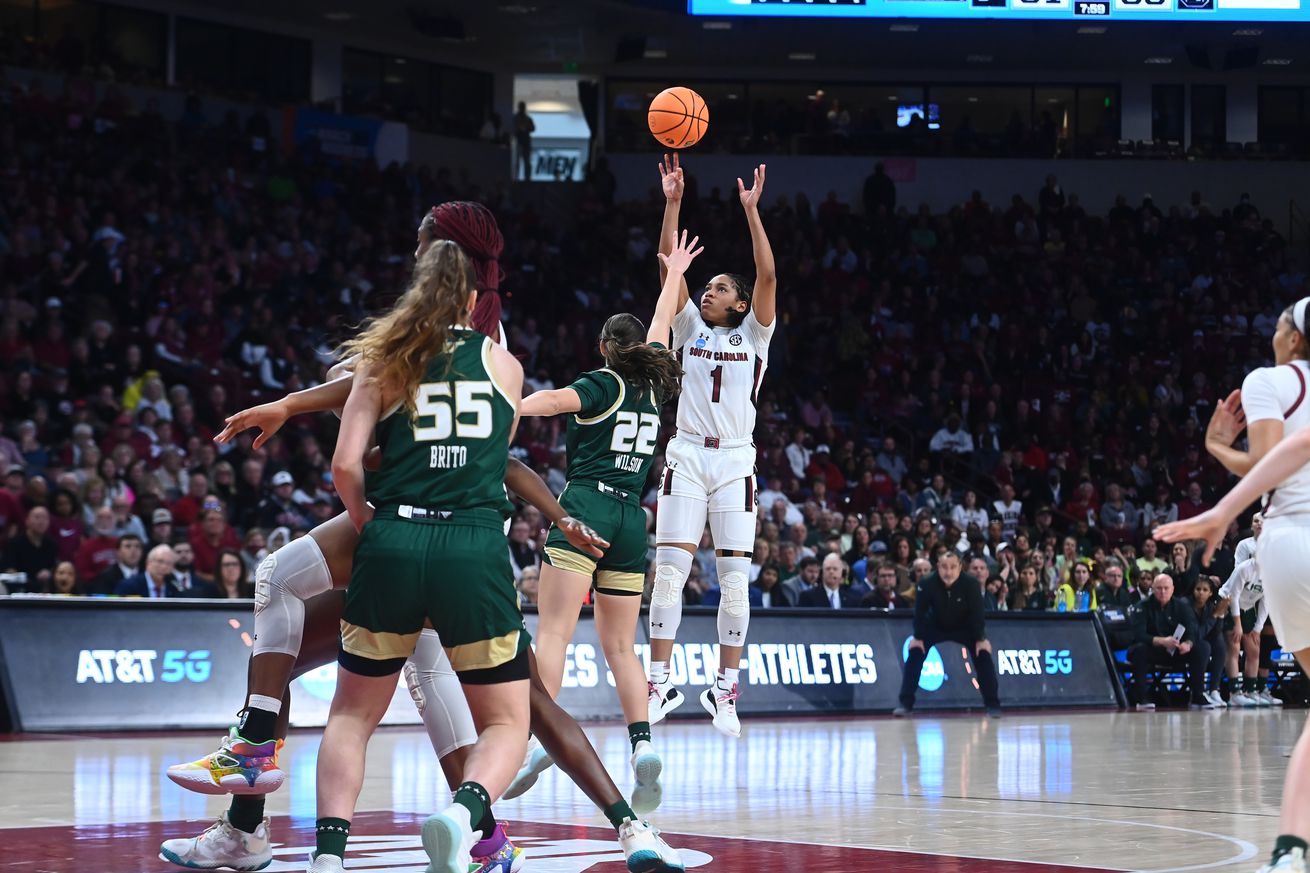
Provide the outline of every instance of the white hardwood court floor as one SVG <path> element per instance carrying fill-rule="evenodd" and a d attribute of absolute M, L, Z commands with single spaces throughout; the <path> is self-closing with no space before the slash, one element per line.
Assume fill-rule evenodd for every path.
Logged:
<path fill-rule="evenodd" d="M 1041 867 L 1153 871 L 1256 870 L 1275 837 L 1283 774 L 1306 710 L 1205 712 L 1009 714 L 997 722 L 974 716 L 800 720 L 748 720 L 741 740 L 728 740 L 700 719 L 656 726 L 656 744 L 665 761 L 663 805 L 650 817 L 672 844 L 686 849 L 688 867 L 730 871 L 903 869 L 926 870 L 1036 870 Z M 7 844 L 5 869 L 17 871 L 163 871 L 175 868 L 155 858 L 159 839 L 197 832 L 226 806 L 226 799 L 189 794 L 165 779 L 164 766 L 212 751 L 219 737 L 202 733 L 143 736 L 20 736 L 0 743 L 0 816 Z M 348 866 L 373 871 L 421 871 L 425 867 L 415 834 L 421 818 L 446 804 L 449 791 L 421 729 L 382 729 L 373 742 Z M 523 873 L 623 870 L 607 822 L 560 772 L 553 768 L 523 798 L 496 805 L 530 853 Z M 303 870 L 305 847 L 312 845 L 317 731 L 292 734 L 282 761 L 292 779 L 268 800 L 279 848 L 270 871 Z M 618 725 L 587 727 L 594 744 L 621 790 L 631 790 L 626 732 Z"/>

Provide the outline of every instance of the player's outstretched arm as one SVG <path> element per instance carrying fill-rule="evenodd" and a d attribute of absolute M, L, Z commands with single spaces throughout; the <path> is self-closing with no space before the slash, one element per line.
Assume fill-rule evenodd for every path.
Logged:
<path fill-rule="evenodd" d="M 530 417 L 546 417 L 568 413 L 578 413 L 581 409 L 581 399 L 572 387 L 558 389 L 537 391 L 522 400 L 520 407 L 520 415 Z"/>
<path fill-rule="evenodd" d="M 773 253 L 759 213 L 759 205 L 764 190 L 766 165 L 761 163 L 754 171 L 752 188 L 747 189 L 742 179 L 738 177 L 739 195 L 750 231 L 754 256 L 756 276 L 752 300 L 752 308 L 756 318 L 762 326 L 770 327 L 776 315 L 776 268 Z"/>
<path fill-rule="evenodd" d="M 1193 518 L 1164 525 L 1157 530 L 1157 538 L 1169 543 L 1190 539 L 1203 539 L 1208 543 L 1202 561 L 1207 564 L 1221 541 L 1229 525 L 1245 508 L 1278 485 L 1310 461 L 1310 430 L 1303 429 L 1282 440 L 1265 455 L 1214 508 Z"/>
<path fill-rule="evenodd" d="M 683 230 L 680 237 L 672 242 L 667 252 L 662 251 L 657 255 L 665 276 L 661 293 L 648 329 L 647 342 L 668 343 L 674 318 L 685 305 L 687 299 L 684 276 L 692 261 L 704 251 L 704 247 L 698 247 L 699 237 L 694 237 L 689 242 L 687 230 Z"/>
<path fill-rule="evenodd" d="M 336 490 L 357 530 L 361 530 L 372 517 L 372 509 L 367 505 L 364 486 L 364 458 L 372 443 L 372 435 L 381 413 L 384 392 L 378 380 L 365 371 L 357 373 L 358 377 L 352 381 L 349 396 L 343 409 L 341 427 L 332 461 L 333 480 Z"/>
<path fill-rule="evenodd" d="M 325 411 L 341 412 L 351 391 L 352 373 L 345 369 L 344 374 L 311 388 L 289 394 L 280 399 L 243 410 L 225 419 L 225 428 L 213 439 L 219 444 L 228 442 L 247 429 L 258 428 L 260 432 L 253 442 L 253 448 L 258 449 L 277 433 L 289 418 L 297 415 Z"/>
<path fill-rule="evenodd" d="M 569 516 L 537 473 L 511 456 L 508 460 L 505 481 L 507 488 L 542 512 L 543 516 L 557 527 L 572 545 L 597 558 L 603 557 L 603 549 L 610 545 L 583 522 Z"/>
<path fill-rule="evenodd" d="M 672 251 L 677 239 L 681 201 L 684 190 L 684 175 L 680 166 L 678 153 L 674 152 L 671 159 L 667 154 L 658 166 L 661 178 L 661 185 L 666 201 L 659 239 L 659 253 L 666 255 Z M 690 297 L 685 278 L 680 278 L 680 292 L 679 310 Z M 662 286 L 668 273 L 662 261 L 660 265 L 660 281 Z"/>

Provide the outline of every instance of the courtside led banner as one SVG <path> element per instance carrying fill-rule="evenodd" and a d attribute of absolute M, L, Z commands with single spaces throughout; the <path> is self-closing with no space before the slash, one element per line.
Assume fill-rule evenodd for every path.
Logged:
<path fill-rule="evenodd" d="M 691 15 L 789 17 L 855 19 L 909 18 L 1061 20 L 1094 18 L 1149 22 L 1243 22 L 1310 21 L 1310 0 L 816 0 L 688 0 L 688 9 Z"/>
<path fill-rule="evenodd" d="M 248 602 L 115 600 L 95 598 L 0 597 L 0 678 L 13 727 L 27 731 L 114 729 L 222 728 L 234 722 L 243 703 L 253 621 Z M 740 711 L 744 714 L 826 714 L 885 713 L 895 707 L 912 626 L 909 614 L 865 611 L 790 610 L 755 612 L 742 662 Z M 1024 614 L 988 616 L 1003 705 L 1017 707 L 1117 706 L 1116 684 L 1091 615 Z M 581 721 L 622 717 L 593 623 L 585 616 L 568 651 L 560 703 Z M 916 707 L 922 711 L 981 707 L 973 668 L 961 646 L 946 643 L 930 652 L 920 680 Z M 672 680 L 691 696 L 712 683 L 718 657 L 716 619 L 712 610 L 688 609 L 671 662 Z M 291 719 L 294 725 L 323 725 L 335 687 L 335 663 L 308 672 L 293 683 Z M 420 720 L 402 681 L 384 722 L 415 725 Z M 674 717 L 704 717 L 697 702 L 690 700 Z M 644 632 L 639 634 L 638 656 L 649 659 Z M 537 617 L 529 613 L 526 624 L 533 630 Z"/>

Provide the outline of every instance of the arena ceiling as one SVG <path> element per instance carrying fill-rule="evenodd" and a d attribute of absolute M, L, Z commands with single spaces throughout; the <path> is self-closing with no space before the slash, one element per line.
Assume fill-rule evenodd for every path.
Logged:
<path fill-rule="evenodd" d="M 1102 22 L 917 22 L 917 31 L 905 29 L 906 22 L 884 20 L 834 25 L 830 22 L 724 19 L 728 29 L 706 29 L 706 19 L 687 16 L 685 0 L 278 0 L 225 0 L 225 11 L 329 30 L 347 44 L 366 41 L 373 47 L 394 46 L 397 54 L 417 52 L 492 69 L 559 73 L 576 64 L 581 72 L 653 75 L 697 69 L 730 75 L 735 71 L 768 69 L 778 75 L 808 75 L 805 71 L 877 72 L 884 80 L 889 72 L 962 69 L 1102 71 L 1120 76 L 1135 69 L 1158 74 L 1161 66 L 1148 67 L 1145 60 L 1168 58 L 1169 72 L 1181 75 L 1258 68 L 1263 76 L 1310 73 L 1310 26 L 1282 24 L 1239 25 Z M 794 54 L 814 56 L 794 61 Z"/>

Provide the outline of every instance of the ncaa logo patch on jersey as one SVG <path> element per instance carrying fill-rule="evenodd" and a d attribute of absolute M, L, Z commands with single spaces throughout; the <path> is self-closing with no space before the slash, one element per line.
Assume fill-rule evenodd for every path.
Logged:
<path fill-rule="evenodd" d="M 704 348 L 708 341 L 708 336 L 703 333 L 700 333 L 694 345 L 698 348 Z"/>
<path fill-rule="evenodd" d="M 729 341 L 730 345 L 735 346 L 739 346 L 742 344 L 743 340 L 742 336 L 738 333 L 734 333 L 730 336 Z"/>

